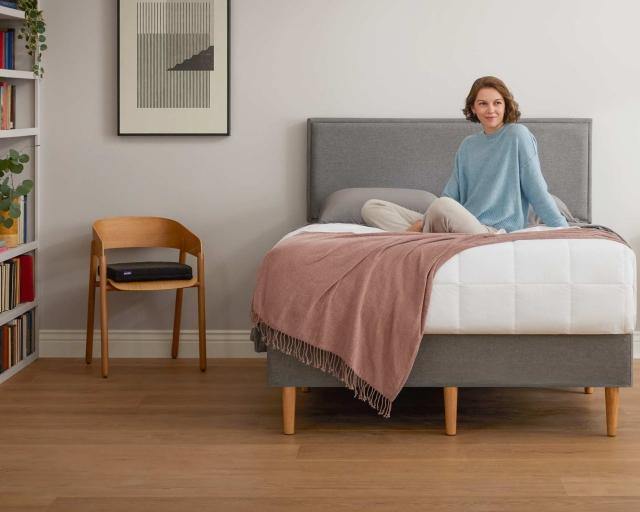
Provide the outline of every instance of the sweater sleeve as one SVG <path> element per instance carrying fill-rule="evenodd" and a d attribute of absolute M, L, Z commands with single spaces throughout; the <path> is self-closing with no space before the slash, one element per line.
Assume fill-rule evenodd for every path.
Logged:
<path fill-rule="evenodd" d="M 459 181 L 458 177 L 459 175 L 459 150 L 454 160 L 454 168 L 452 174 L 445 187 L 442 193 L 442 196 L 450 198 L 460 202 L 460 198 Z"/>
<path fill-rule="evenodd" d="M 549 193 L 547 185 L 542 173 L 537 151 L 535 139 L 531 135 L 530 142 L 527 140 L 528 151 L 523 152 L 525 156 L 524 161 L 520 166 L 520 178 L 522 191 L 534 210 L 546 226 L 554 227 L 567 227 L 568 224 L 555 202 Z"/>

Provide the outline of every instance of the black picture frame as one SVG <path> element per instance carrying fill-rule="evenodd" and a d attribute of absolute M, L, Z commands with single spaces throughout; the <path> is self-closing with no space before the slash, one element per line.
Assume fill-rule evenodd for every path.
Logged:
<path fill-rule="evenodd" d="M 117 136 L 230 136 L 230 83 L 231 61 L 230 40 L 231 0 L 117 0 Z"/>

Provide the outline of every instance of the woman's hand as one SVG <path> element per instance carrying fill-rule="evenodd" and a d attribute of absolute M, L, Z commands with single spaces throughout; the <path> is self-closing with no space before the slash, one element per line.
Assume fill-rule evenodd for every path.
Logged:
<path fill-rule="evenodd" d="M 406 231 L 411 232 L 422 232 L 424 223 L 422 219 L 415 222 L 409 226 Z"/>

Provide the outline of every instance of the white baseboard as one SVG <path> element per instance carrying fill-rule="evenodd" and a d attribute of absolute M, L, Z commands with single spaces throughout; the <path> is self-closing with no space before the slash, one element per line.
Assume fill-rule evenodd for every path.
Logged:
<path fill-rule="evenodd" d="M 116 358 L 170 358 L 172 330 L 109 330 L 109 356 Z M 207 357 L 212 358 L 233 358 L 264 357 L 264 354 L 255 353 L 249 330 L 208 330 L 207 335 Z M 85 357 L 85 330 L 39 330 L 39 357 Z M 179 358 L 198 358 L 198 330 L 185 330 L 181 332 Z M 95 357 L 100 357 L 100 331 L 94 331 L 93 353 Z"/>
<path fill-rule="evenodd" d="M 137 358 L 169 358 L 172 332 L 168 330 L 109 330 L 109 349 L 110 357 Z M 249 339 L 250 330 L 209 330 L 207 334 L 207 356 L 213 358 L 231 358 L 264 357 L 264 354 L 255 353 L 253 342 Z M 39 338 L 39 357 L 84 357 L 85 347 L 85 330 L 41 330 Z M 196 330 L 186 330 L 181 333 L 179 358 L 198 358 L 198 335 Z M 640 360 L 640 331 L 635 331 L 633 338 L 633 357 Z M 94 331 L 94 356 L 100 357 L 100 331 Z"/>

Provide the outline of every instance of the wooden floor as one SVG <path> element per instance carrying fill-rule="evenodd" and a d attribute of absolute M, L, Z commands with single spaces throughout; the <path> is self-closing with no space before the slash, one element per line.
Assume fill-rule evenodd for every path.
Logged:
<path fill-rule="evenodd" d="M 199 372 L 196 360 L 113 360 L 109 379 L 99 378 L 99 360 L 89 367 L 79 360 L 41 359 L 0 387 L 0 511 L 154 511 L 305 511 L 446 511 L 591 512 L 640 510 L 640 389 L 621 389 L 618 438 L 606 438 L 604 390 L 586 396 L 581 389 L 460 389 L 457 437 L 444 436 L 441 389 L 404 390 L 394 405 L 392 419 L 384 420 L 344 389 L 314 389 L 298 396 L 297 435 L 281 435 L 280 391 L 267 387 L 264 360 L 210 360 L 207 374 Z"/>

